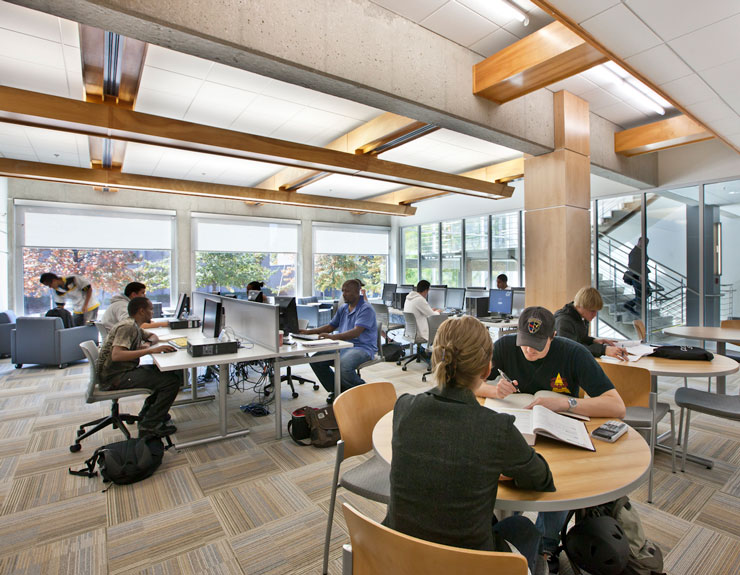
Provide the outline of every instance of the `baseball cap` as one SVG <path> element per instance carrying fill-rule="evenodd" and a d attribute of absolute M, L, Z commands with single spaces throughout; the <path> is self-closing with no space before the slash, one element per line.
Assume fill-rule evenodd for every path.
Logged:
<path fill-rule="evenodd" d="M 554 316 L 548 309 L 538 306 L 525 308 L 521 313 L 518 324 L 516 345 L 531 347 L 539 351 L 543 351 L 548 339 L 552 337 L 554 332 Z"/>

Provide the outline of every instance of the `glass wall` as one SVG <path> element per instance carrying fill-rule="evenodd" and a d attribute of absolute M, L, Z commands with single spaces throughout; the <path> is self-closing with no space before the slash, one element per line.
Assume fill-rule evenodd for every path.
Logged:
<path fill-rule="evenodd" d="M 389 245 L 389 228 L 382 227 L 314 224 L 313 229 L 313 294 L 322 298 L 336 298 L 340 296 L 342 284 L 349 279 L 360 279 L 365 285 L 366 294 L 369 299 L 381 298 L 383 284 L 387 281 Z"/>
<path fill-rule="evenodd" d="M 421 239 L 421 278 L 426 280 L 433 284 L 440 284 L 440 230 L 439 223 L 423 224 L 420 229 Z"/>
<path fill-rule="evenodd" d="M 400 281 L 397 283 L 417 285 L 419 279 L 419 227 L 409 227 L 402 230 L 402 272 Z"/>
<path fill-rule="evenodd" d="M 50 290 L 39 283 L 39 275 L 49 271 L 61 277 L 73 274 L 85 277 L 93 285 L 94 295 L 105 310 L 112 296 L 123 292 L 125 285 L 137 280 L 147 286 L 148 298 L 171 306 L 172 244 L 174 217 L 173 213 L 150 210 L 128 210 L 108 209 L 102 206 L 71 207 L 51 202 L 16 201 L 16 243 L 19 257 L 18 262 L 22 270 L 19 291 L 23 297 L 23 314 L 40 314 L 53 307 Z"/>
<path fill-rule="evenodd" d="M 457 220 L 441 223 L 442 260 L 442 279 L 441 283 L 450 287 L 462 287 L 462 263 L 463 259 L 462 246 L 462 220 Z"/>
<path fill-rule="evenodd" d="M 489 250 L 489 238 L 488 234 L 489 220 L 489 216 L 482 216 L 474 218 L 469 218 L 465 220 L 465 282 L 464 287 L 473 286 L 489 286 L 490 263 Z"/>
<path fill-rule="evenodd" d="M 520 286 L 524 285 L 519 269 L 520 253 L 519 244 L 520 232 L 519 228 L 520 212 L 504 213 L 491 216 L 491 271 L 493 280 L 500 274 L 508 275 L 508 286 Z"/>
<path fill-rule="evenodd" d="M 296 295 L 298 232 L 300 227 L 295 223 L 245 218 L 229 218 L 203 214 L 193 214 L 192 223 L 194 237 L 193 242 L 195 257 L 195 288 L 202 291 L 234 293 L 246 298 L 246 285 L 253 281 L 265 282 L 264 292 L 273 295 Z"/>

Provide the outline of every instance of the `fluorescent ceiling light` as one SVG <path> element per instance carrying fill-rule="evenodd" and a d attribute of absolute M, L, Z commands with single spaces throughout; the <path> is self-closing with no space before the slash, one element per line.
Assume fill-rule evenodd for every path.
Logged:
<path fill-rule="evenodd" d="M 523 26 L 527 26 L 529 23 L 529 18 L 527 12 L 526 12 L 512 0 L 498 0 L 499 3 L 505 11 L 513 17 L 522 22 Z"/>
<path fill-rule="evenodd" d="M 645 108 L 658 114 L 664 115 L 665 111 L 664 107 L 653 99 L 654 92 L 647 93 L 648 87 L 637 88 L 643 84 L 636 80 L 620 67 L 612 62 L 608 62 L 594 69 L 601 80 L 610 85 L 614 86 L 622 92 L 641 108 Z"/>

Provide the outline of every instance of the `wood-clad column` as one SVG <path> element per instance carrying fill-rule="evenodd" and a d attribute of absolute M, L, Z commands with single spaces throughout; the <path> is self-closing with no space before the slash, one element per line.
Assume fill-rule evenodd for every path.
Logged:
<path fill-rule="evenodd" d="M 591 283 L 590 258 L 590 168 L 589 145 L 589 110 L 587 102 L 565 91 L 554 93 L 555 149 L 552 153 L 526 159 L 524 168 L 525 196 L 525 249 L 526 305 L 540 305 L 554 311 L 573 299 L 577 289 Z"/>

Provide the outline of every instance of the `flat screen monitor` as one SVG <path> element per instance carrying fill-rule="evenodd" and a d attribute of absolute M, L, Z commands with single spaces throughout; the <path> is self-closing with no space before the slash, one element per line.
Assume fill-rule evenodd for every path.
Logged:
<path fill-rule="evenodd" d="M 525 307 L 525 290 L 512 290 L 512 310 L 511 315 L 518 317 L 522 314 L 521 313 Z"/>
<path fill-rule="evenodd" d="M 217 338 L 220 334 L 222 327 L 222 306 L 221 302 L 205 298 L 202 322 L 202 332 L 205 338 Z"/>
<path fill-rule="evenodd" d="M 431 307 L 437 309 L 445 309 L 447 287 L 430 287 L 428 294 L 428 302 Z"/>
<path fill-rule="evenodd" d="M 512 311 L 512 290 L 505 290 L 493 289 L 490 290 L 489 303 L 489 312 L 504 315 L 511 315 Z"/>
<path fill-rule="evenodd" d="M 297 333 L 299 330 L 296 301 L 295 297 L 281 296 L 275 296 L 275 304 L 279 306 L 279 329 L 283 331 L 285 335 L 292 333 Z"/>
<path fill-rule="evenodd" d="M 465 288 L 448 288 L 447 290 L 445 308 L 447 309 L 462 310 L 465 306 Z"/>
<path fill-rule="evenodd" d="M 260 290 L 249 290 L 247 300 L 259 303 L 264 303 L 264 293 Z"/>
<path fill-rule="evenodd" d="M 184 316 L 185 313 L 189 311 L 189 296 L 184 293 L 179 294 L 178 302 L 176 308 L 174 317 L 178 319 Z"/>
<path fill-rule="evenodd" d="M 382 295 L 382 301 L 387 305 L 392 305 L 395 297 L 397 285 L 389 283 L 385 283 L 383 286 Z"/>

